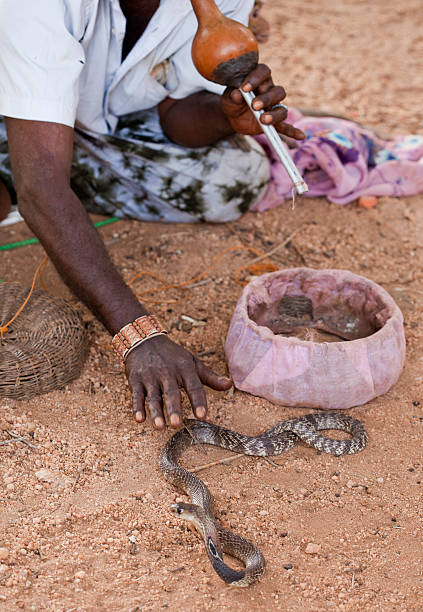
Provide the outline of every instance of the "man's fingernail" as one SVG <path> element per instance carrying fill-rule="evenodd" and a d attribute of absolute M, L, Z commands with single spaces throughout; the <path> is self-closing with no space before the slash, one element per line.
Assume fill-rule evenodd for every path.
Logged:
<path fill-rule="evenodd" d="M 170 422 L 172 426 L 178 426 L 180 423 L 180 417 L 176 414 L 174 413 L 170 415 Z"/>
<path fill-rule="evenodd" d="M 206 410 L 205 407 L 201 406 L 196 409 L 196 414 L 198 418 L 204 418 L 206 414 Z"/>
<path fill-rule="evenodd" d="M 154 419 L 154 423 L 157 428 L 162 428 L 164 426 L 164 422 L 162 418 L 161 417 L 157 417 Z"/>
<path fill-rule="evenodd" d="M 242 87 L 242 89 L 246 92 L 248 92 L 252 90 L 252 85 L 249 83 L 245 83 Z"/>
<path fill-rule="evenodd" d="M 144 419 L 143 413 L 141 411 L 137 411 L 135 415 L 135 420 L 139 422 L 142 422 Z"/>

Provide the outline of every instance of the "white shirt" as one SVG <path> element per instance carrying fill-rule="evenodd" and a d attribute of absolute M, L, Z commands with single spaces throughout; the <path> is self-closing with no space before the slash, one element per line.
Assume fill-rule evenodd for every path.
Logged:
<path fill-rule="evenodd" d="M 162 0 L 144 33 L 122 63 L 121 58 L 126 22 L 118 0 L 0 0 L 0 115 L 17 118 L 61 123 L 72 127 L 77 123 L 86 129 L 101 133 L 113 132 L 120 115 L 153 107 L 168 96 L 179 99 L 204 89 L 220 94 L 223 88 L 204 79 L 196 70 L 191 59 L 191 44 L 197 28 L 197 21 L 189 0 Z M 215 0 L 223 14 L 246 24 L 255 0 Z M 169 60 L 169 73 L 165 85 L 158 82 L 151 74 L 154 68 L 165 60 Z"/>

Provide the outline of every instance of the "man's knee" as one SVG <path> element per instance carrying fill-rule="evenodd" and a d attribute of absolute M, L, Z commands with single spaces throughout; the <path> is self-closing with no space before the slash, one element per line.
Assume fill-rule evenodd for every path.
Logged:
<path fill-rule="evenodd" d="M 221 145 L 221 156 L 219 166 L 214 172 L 210 172 L 204 188 L 204 196 L 206 201 L 207 213 L 204 220 L 217 222 L 234 220 L 252 208 L 262 199 L 267 188 L 270 178 L 270 163 L 265 153 L 259 144 L 252 137 L 242 137 L 241 141 L 236 138 Z"/>

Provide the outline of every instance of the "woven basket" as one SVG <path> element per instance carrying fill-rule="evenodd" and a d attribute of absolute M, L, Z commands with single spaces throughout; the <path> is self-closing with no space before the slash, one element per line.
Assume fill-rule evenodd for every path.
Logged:
<path fill-rule="evenodd" d="M 79 315 L 68 303 L 41 290 L 35 290 L 26 306 L 9 328 L 0 344 L 0 396 L 18 399 L 27 398 L 61 388 L 80 374 L 87 354 L 87 337 L 83 323 Z M 7 323 L 13 316 L 25 300 L 29 291 L 17 283 L 4 283 L 0 284 L 0 325 Z"/>

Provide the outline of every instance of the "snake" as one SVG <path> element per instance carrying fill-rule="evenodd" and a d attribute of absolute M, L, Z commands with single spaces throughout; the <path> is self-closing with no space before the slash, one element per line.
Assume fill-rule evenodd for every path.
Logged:
<path fill-rule="evenodd" d="M 298 418 L 281 421 L 260 435 L 252 437 L 221 427 L 209 422 L 190 419 L 184 421 L 185 428 L 181 429 L 172 436 L 164 447 L 159 459 L 159 466 L 166 480 L 176 488 L 187 494 L 191 499 L 191 503 L 178 502 L 171 506 L 171 511 L 180 518 L 187 520 L 194 525 L 202 537 L 208 557 L 214 570 L 223 581 L 231 586 L 246 587 L 260 579 L 265 571 L 265 560 L 261 552 L 253 543 L 237 534 L 222 527 L 214 516 L 212 495 L 206 485 L 195 475 L 179 465 L 179 460 L 183 452 L 192 445 L 211 445 L 247 455 L 266 457 L 278 455 L 289 449 L 296 443 L 301 441 L 321 452 L 337 456 L 356 453 L 364 449 L 368 440 L 368 435 L 362 423 L 358 420 L 342 413 L 325 411 L 305 415 Z M 338 440 L 326 437 L 317 432 L 325 430 L 341 430 L 351 435 L 350 439 Z M 223 553 L 240 560 L 245 567 L 241 570 L 234 569 L 225 563 Z"/>

